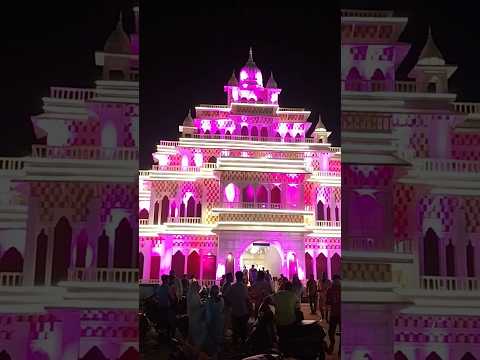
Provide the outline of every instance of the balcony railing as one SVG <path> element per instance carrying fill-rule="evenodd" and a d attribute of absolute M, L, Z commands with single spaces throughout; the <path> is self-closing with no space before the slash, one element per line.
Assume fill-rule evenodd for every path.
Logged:
<path fill-rule="evenodd" d="M 241 209 L 284 209 L 293 210 L 312 211 L 312 207 L 308 205 L 298 206 L 295 204 L 286 204 L 274 203 L 252 202 L 224 202 L 221 206 L 222 208 Z"/>
<path fill-rule="evenodd" d="M 175 147 L 179 146 L 179 141 L 173 141 L 161 140 L 158 145 L 162 147 Z"/>
<path fill-rule="evenodd" d="M 462 102 L 457 102 L 455 103 L 454 104 L 454 110 L 457 112 L 465 114 L 478 113 L 480 113 L 480 103 Z"/>
<path fill-rule="evenodd" d="M 152 170 L 170 172 L 168 171 L 175 172 L 199 172 L 203 170 L 201 169 L 213 169 L 217 168 L 217 164 L 215 163 L 204 163 L 201 167 L 193 166 L 170 165 L 160 165 L 156 164 L 152 166 Z"/>
<path fill-rule="evenodd" d="M 138 283 L 138 269 L 122 268 L 93 268 L 89 269 L 81 268 L 71 268 L 68 272 L 68 280 L 71 281 L 99 282 L 127 283 Z"/>
<path fill-rule="evenodd" d="M 202 217 L 168 217 L 167 223 L 185 224 L 200 224 L 202 219 L 200 218 Z"/>
<path fill-rule="evenodd" d="M 381 239 L 378 241 L 372 238 L 367 237 L 363 236 L 346 236 L 344 241 L 342 241 L 342 250 L 364 252 L 364 251 L 381 252 L 391 253 L 410 254 L 412 251 L 412 241 L 410 240 L 397 241 L 389 243 L 384 241 Z"/>
<path fill-rule="evenodd" d="M 96 96 L 96 92 L 95 89 L 78 88 L 60 87 L 50 87 L 50 98 L 63 99 L 72 100 L 85 101 L 90 99 Z"/>
<path fill-rule="evenodd" d="M 395 84 L 395 91 L 398 92 L 416 92 L 416 82 L 414 81 L 396 81 Z"/>
<path fill-rule="evenodd" d="M 16 158 L 0 157 L 0 170 L 9 171 L 18 171 L 23 169 L 24 165 L 24 161 L 25 160 Z"/>
<path fill-rule="evenodd" d="M 315 220 L 317 221 L 315 223 L 317 227 L 325 227 L 330 228 L 337 227 L 341 227 L 341 221 L 320 220 Z"/>
<path fill-rule="evenodd" d="M 139 225 L 148 225 L 149 223 L 149 219 L 139 219 Z"/>
<path fill-rule="evenodd" d="M 138 149 L 134 148 L 109 148 L 94 146 L 61 146 L 39 145 L 34 145 L 32 148 L 32 156 L 36 158 L 67 159 L 90 160 L 122 160 L 127 161 L 138 160 Z"/>
<path fill-rule="evenodd" d="M 426 158 L 422 159 L 415 159 L 415 165 L 421 170 L 431 172 L 442 172 L 465 173 L 471 173 L 480 174 L 480 162 L 476 161 L 461 160 L 451 159 L 437 159 Z"/>
<path fill-rule="evenodd" d="M 344 17 L 391 17 L 392 15 L 392 11 L 376 10 L 341 10 L 341 16 Z"/>
<path fill-rule="evenodd" d="M 220 139 L 234 140 L 245 141 L 268 142 L 295 143 L 313 143 L 315 142 L 313 138 L 299 137 L 289 137 L 283 138 L 279 136 L 277 137 L 250 136 L 246 135 L 232 135 L 210 134 L 193 134 L 192 136 L 193 138 L 208 139 L 215 139 L 222 140 Z"/>
<path fill-rule="evenodd" d="M 339 177 L 341 176 L 341 172 L 339 171 L 319 171 L 313 170 L 312 172 L 313 176 L 320 177 Z"/>
<path fill-rule="evenodd" d="M 420 287 L 423 289 L 433 291 L 480 291 L 480 279 L 476 278 L 468 277 L 463 278 L 457 277 L 430 276 L 421 276 L 420 281 Z"/>
<path fill-rule="evenodd" d="M 0 286 L 21 286 L 23 282 L 23 274 L 20 272 L 0 272 Z"/>

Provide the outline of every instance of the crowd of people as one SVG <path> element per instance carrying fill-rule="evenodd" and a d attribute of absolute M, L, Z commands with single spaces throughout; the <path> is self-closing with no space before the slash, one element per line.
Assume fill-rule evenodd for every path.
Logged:
<path fill-rule="evenodd" d="M 231 338 L 233 347 L 241 348 L 247 346 L 266 349 L 274 347 L 286 337 L 292 326 L 304 319 L 300 306 L 302 299 L 308 298 L 312 315 L 320 310 L 321 319 L 328 323 L 329 348 L 326 352 L 332 352 L 335 344 L 335 336 L 337 328 L 340 324 L 340 276 L 334 276 L 332 283 L 325 276 L 317 282 L 311 275 L 304 287 L 298 276 L 294 275 L 291 280 L 282 275 L 278 278 L 272 276 L 268 270 L 258 270 L 253 267 L 224 275 L 218 284 L 208 287 L 202 286 L 195 278 L 184 275 L 180 280 L 173 272 L 161 277 L 162 284 L 153 288 L 151 294 L 144 294 L 145 297 L 154 299 L 160 319 L 169 338 L 175 338 L 180 327 L 178 320 L 180 314 L 188 315 L 188 324 L 186 335 L 189 344 L 200 352 L 204 352 L 214 357 L 221 353 L 224 347 L 226 338 Z"/>

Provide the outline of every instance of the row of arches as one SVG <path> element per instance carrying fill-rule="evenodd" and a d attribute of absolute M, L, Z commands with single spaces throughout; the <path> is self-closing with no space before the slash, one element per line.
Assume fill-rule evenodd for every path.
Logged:
<path fill-rule="evenodd" d="M 262 203 L 281 204 L 281 191 L 279 187 L 275 185 L 271 187 L 270 192 L 265 185 L 260 185 L 256 188 L 251 184 L 247 184 L 242 190 L 242 202 L 251 203 Z"/>
<path fill-rule="evenodd" d="M 64 217 L 61 217 L 54 228 L 54 233 L 52 258 L 51 285 L 68 279 L 68 270 L 72 263 L 72 228 L 68 220 Z M 136 266 L 132 254 L 134 242 L 133 230 L 128 220 L 124 217 L 119 223 L 115 230 L 115 237 L 113 247 L 113 268 L 132 268 Z M 87 263 L 88 243 L 88 237 L 86 232 L 82 232 L 77 239 L 76 246 L 75 267 L 84 268 L 93 265 L 99 268 L 109 268 L 110 240 L 104 229 L 97 241 L 96 256 L 96 264 Z M 34 280 L 35 285 L 42 285 L 46 284 L 47 265 L 48 253 L 48 237 L 43 228 L 37 237 L 36 242 L 35 267 Z"/>
<path fill-rule="evenodd" d="M 202 214 L 202 205 L 200 201 L 196 202 L 193 196 L 190 196 L 186 202 L 182 201 L 178 209 L 175 201 L 170 201 L 169 197 L 165 195 L 161 201 L 161 209 L 159 201 L 155 201 L 154 208 L 153 224 L 162 224 L 168 221 L 168 217 L 176 218 L 175 217 L 185 218 L 184 217 L 192 218 L 195 217 L 201 218 Z M 142 209 L 140 214 L 140 218 L 148 218 L 148 212 L 146 209 Z"/>
<path fill-rule="evenodd" d="M 341 256 L 337 253 L 333 254 L 330 259 L 330 270 L 328 267 L 328 259 L 326 255 L 321 252 L 315 259 L 308 251 L 305 255 L 305 273 L 307 280 L 312 275 L 317 279 L 322 279 L 329 274 L 333 277 L 335 275 L 341 275 Z"/>
<path fill-rule="evenodd" d="M 245 125 L 242 125 L 239 131 L 234 131 L 226 130 L 222 131 L 218 129 L 213 133 L 209 130 L 202 130 L 202 134 L 207 135 L 214 135 L 219 137 L 224 136 L 222 137 L 228 138 L 233 135 L 237 135 L 246 137 L 255 138 L 266 139 L 270 137 L 270 133 L 267 127 L 261 127 L 253 126 L 249 127 Z M 300 133 L 296 133 L 294 137 L 287 131 L 283 137 L 286 142 L 292 141 L 298 141 L 304 138 Z M 279 131 L 274 132 L 274 137 L 279 138 L 283 138 Z"/>
<path fill-rule="evenodd" d="M 0 258 L 0 272 L 14 272 L 18 273 L 23 271 L 23 266 L 24 260 L 22 254 L 18 250 L 18 249 L 14 247 L 10 247 L 10 248 L 6 250 Z"/>
<path fill-rule="evenodd" d="M 386 85 L 385 83 L 386 77 L 382 70 L 378 69 L 375 70 L 370 78 L 371 79 L 366 79 L 362 76 L 357 68 L 353 66 L 348 73 L 345 79 L 345 90 L 350 91 L 360 91 L 364 90 L 363 85 L 364 81 L 367 80 L 371 81 L 371 90 L 376 91 L 382 91 L 386 89 Z"/>
<path fill-rule="evenodd" d="M 441 276 L 441 265 L 440 261 L 441 257 L 440 250 L 440 240 L 435 231 L 430 227 L 425 234 L 423 242 L 423 265 L 424 275 L 429 276 Z M 451 277 L 456 276 L 458 263 L 456 265 L 456 248 L 451 241 L 445 248 L 445 275 Z M 470 240 L 466 247 L 465 252 L 466 257 L 465 259 L 466 273 L 467 277 L 474 277 L 476 272 L 475 269 L 475 248 Z"/>
<path fill-rule="evenodd" d="M 321 221 L 325 220 L 328 221 L 340 221 L 340 212 L 338 206 L 335 206 L 333 213 L 333 215 L 330 206 L 325 206 L 325 204 L 320 200 L 318 200 L 316 207 L 316 220 Z"/>

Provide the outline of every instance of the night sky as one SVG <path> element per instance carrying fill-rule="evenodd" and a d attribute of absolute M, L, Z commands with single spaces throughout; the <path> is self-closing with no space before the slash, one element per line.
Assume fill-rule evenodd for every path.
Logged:
<path fill-rule="evenodd" d="M 249 8 L 244 6 L 196 9 L 186 5 L 182 11 L 153 8 L 154 2 L 141 2 L 141 168 L 149 167 L 154 146 L 160 139 L 177 139 L 178 128 L 189 109 L 201 103 L 223 104 L 226 100 L 222 89 L 234 69 L 238 72 L 247 59 L 249 45 L 254 47 L 254 59 L 262 71 L 266 82 L 271 70 L 283 91 L 280 97 L 281 107 L 304 107 L 312 112 L 311 119 L 316 121 L 320 112 L 326 126 L 335 132 L 334 141 L 338 145 L 339 133 L 339 15 L 336 9 L 307 8 L 303 9 L 273 8 Z M 103 1 L 61 2 L 29 2 L 26 11 L 26 3 L 10 2 L 2 5 L 5 20 L 0 24 L 3 36 L 2 57 L 2 130 L 0 134 L 0 156 L 19 156 L 28 154 L 34 138 L 29 116 L 41 113 L 41 97 L 47 95 L 49 86 L 91 86 L 99 74 L 94 62 L 94 51 L 102 49 L 106 39 L 115 26 L 121 8 L 125 13 L 125 24 L 128 31 L 132 26 L 131 1 Z M 480 78 L 477 44 L 480 34 L 474 2 L 448 7 L 436 2 L 435 6 L 403 4 L 387 6 L 385 1 L 368 1 L 370 8 L 394 9 L 398 15 L 410 16 L 410 21 L 401 39 L 414 45 L 399 73 L 406 74 L 413 64 L 426 39 L 427 27 L 431 23 L 434 39 L 448 63 L 456 64 L 460 67 L 451 79 L 450 87 L 459 93 L 459 100 L 470 101 L 480 100 L 477 90 Z M 365 1 L 342 1 L 342 8 L 365 8 Z M 15 20 L 11 25 L 7 19 Z"/>

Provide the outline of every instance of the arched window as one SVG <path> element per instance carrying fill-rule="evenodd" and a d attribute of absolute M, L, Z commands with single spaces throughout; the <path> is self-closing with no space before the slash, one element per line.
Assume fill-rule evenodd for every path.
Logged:
<path fill-rule="evenodd" d="M 155 201 L 154 210 L 154 218 L 153 220 L 154 224 L 158 224 L 159 207 L 159 205 L 158 200 L 156 203 Z"/>
<path fill-rule="evenodd" d="M 150 269 L 150 279 L 154 280 L 158 280 L 160 277 L 160 270 L 161 258 L 159 254 L 157 253 L 153 253 L 151 254 Z"/>
<path fill-rule="evenodd" d="M 211 156 L 208 160 L 208 163 L 215 163 L 217 162 L 217 158 L 215 156 Z"/>
<path fill-rule="evenodd" d="M 230 138 L 231 137 L 231 133 L 228 129 L 225 133 L 225 137 L 228 138 Z"/>
<path fill-rule="evenodd" d="M 425 360 L 442 360 L 440 356 L 435 352 L 430 353 L 428 356 L 427 356 Z"/>
<path fill-rule="evenodd" d="M 295 142 L 300 142 L 301 141 L 301 137 L 300 133 L 297 133 L 295 136 Z"/>
<path fill-rule="evenodd" d="M 313 276 L 314 271 L 313 264 L 313 259 L 311 255 L 307 252 L 305 254 L 305 274 L 307 279 L 309 279 L 312 274 Z"/>
<path fill-rule="evenodd" d="M 258 137 L 258 128 L 255 126 L 254 125 L 251 129 L 251 136 L 254 137 Z"/>
<path fill-rule="evenodd" d="M 287 132 L 284 137 L 284 141 L 287 142 L 292 142 L 292 138 L 289 132 Z"/>
<path fill-rule="evenodd" d="M 175 201 L 172 201 L 170 205 L 170 217 L 174 218 L 175 217 L 176 205 Z"/>
<path fill-rule="evenodd" d="M 192 251 L 188 257 L 187 262 L 187 274 L 194 277 L 197 279 L 201 278 L 200 277 L 200 256 L 196 251 Z"/>
<path fill-rule="evenodd" d="M 466 352 L 460 360 L 477 360 L 470 352 L 467 352 L 467 354 Z"/>
<path fill-rule="evenodd" d="M 455 276 L 455 249 L 453 245 L 450 240 L 450 242 L 446 247 L 446 268 L 447 276 Z"/>
<path fill-rule="evenodd" d="M 133 256 L 132 258 L 133 240 L 133 231 L 131 226 L 127 219 L 123 218 L 120 222 L 118 226 L 115 231 L 114 254 L 114 268 L 131 268 L 133 264 L 132 265 Z"/>
<path fill-rule="evenodd" d="M 82 230 L 77 240 L 76 249 L 76 253 L 75 266 L 78 268 L 85 268 L 87 264 L 86 265 L 86 260 L 88 241 L 88 237 L 86 231 L 87 230 Z"/>
<path fill-rule="evenodd" d="M 271 195 L 270 202 L 273 204 L 280 204 L 281 202 L 281 192 L 279 187 L 277 186 L 273 186 L 273 187 L 271 190 Z"/>
<path fill-rule="evenodd" d="M 371 78 L 371 90 L 374 91 L 384 91 L 385 89 L 385 77 L 383 73 L 380 69 L 376 69 Z"/>
<path fill-rule="evenodd" d="M 51 281 L 52 285 L 56 285 L 60 281 L 68 280 L 68 270 L 71 260 L 72 229 L 68 221 L 64 216 L 57 223 L 54 230 L 54 245 L 52 263 L 52 272 Z"/>
<path fill-rule="evenodd" d="M 263 185 L 259 186 L 256 193 L 256 199 L 257 203 L 267 203 L 268 201 L 268 195 L 266 187 Z"/>
<path fill-rule="evenodd" d="M 244 188 L 242 192 L 242 201 L 246 203 L 253 203 L 254 201 L 254 191 L 255 191 L 252 185 L 250 184 Z"/>
<path fill-rule="evenodd" d="M 205 136 L 206 135 L 209 135 L 210 133 L 210 132 L 208 129 L 204 131 Z"/>
<path fill-rule="evenodd" d="M 145 209 L 141 209 L 139 213 L 139 218 L 142 219 L 147 219 L 149 218 L 149 214 L 148 210 L 144 208 Z"/>
<path fill-rule="evenodd" d="M 196 217 L 201 218 L 202 216 L 202 206 L 200 202 L 198 202 L 196 208 Z"/>
<path fill-rule="evenodd" d="M 317 279 L 326 279 L 328 278 L 327 261 L 327 257 L 322 253 L 321 253 L 317 256 L 316 260 L 317 274 Z"/>
<path fill-rule="evenodd" d="M 0 260 L 0 272 L 23 272 L 23 262 L 24 262 L 22 254 L 14 247 L 10 247 L 3 255 Z"/>
<path fill-rule="evenodd" d="M 161 216 L 161 220 L 160 223 L 162 224 L 166 222 L 167 222 L 168 218 L 170 204 L 169 203 L 169 198 L 165 195 L 162 200 Z"/>
<path fill-rule="evenodd" d="M 203 279 L 208 280 L 215 280 L 216 276 L 216 256 L 214 255 L 204 255 L 202 261 L 203 259 Z"/>
<path fill-rule="evenodd" d="M 326 211 L 327 221 L 331 221 L 331 211 L 329 206 L 327 206 Z"/>
<path fill-rule="evenodd" d="M 144 256 L 142 252 L 141 253 L 140 251 L 138 260 L 139 266 L 138 265 L 139 271 L 139 278 L 142 279 L 143 279 L 144 260 Z"/>
<path fill-rule="evenodd" d="M 241 135 L 244 136 L 248 136 L 248 127 L 244 126 L 242 126 L 241 129 Z"/>
<path fill-rule="evenodd" d="M 190 196 L 190 197 L 187 202 L 187 217 L 195 217 L 195 201 L 193 197 L 194 196 Z"/>
<path fill-rule="evenodd" d="M 101 141 L 102 147 L 111 148 L 115 148 L 117 145 L 117 131 L 115 127 L 112 122 L 109 122 L 103 127 L 101 135 Z"/>
<path fill-rule="evenodd" d="M 182 201 L 180 205 L 180 210 L 179 217 L 181 217 L 181 218 L 185 217 L 185 205 L 183 201 Z"/>
<path fill-rule="evenodd" d="M 336 221 L 340 221 L 341 219 L 340 220 L 340 215 L 338 207 L 335 207 L 335 219 Z"/>
<path fill-rule="evenodd" d="M 398 351 L 397 351 L 394 356 L 394 360 L 408 360 L 408 358 L 402 353 L 404 352 Z"/>
<path fill-rule="evenodd" d="M 435 232 L 432 228 L 429 228 L 426 233 L 424 239 L 423 259 L 424 261 L 424 275 L 429 276 L 440 276 L 439 249 L 439 239 Z"/>
<path fill-rule="evenodd" d="M 84 357 L 81 358 L 81 360 L 108 360 L 108 359 L 97 346 L 94 346 L 86 353 Z"/>
<path fill-rule="evenodd" d="M 324 203 L 320 200 L 318 200 L 317 205 L 317 210 L 316 219 L 320 221 L 323 221 L 325 217 L 324 212 Z"/>
<path fill-rule="evenodd" d="M 260 132 L 260 136 L 263 138 L 268 138 L 268 131 L 267 127 L 262 127 Z"/>
<path fill-rule="evenodd" d="M 346 91 L 359 91 L 361 90 L 362 78 L 357 68 L 353 67 L 355 68 L 350 69 L 350 70 L 346 78 L 345 87 Z"/>
<path fill-rule="evenodd" d="M 282 138 L 281 137 L 280 133 L 278 132 L 276 132 L 275 137 L 278 139 Z"/>
<path fill-rule="evenodd" d="M 48 244 L 48 238 L 45 233 L 43 228 L 37 238 L 36 247 L 35 269 L 35 273 L 34 284 L 37 285 L 44 285 L 46 278 L 46 263 Z"/>
<path fill-rule="evenodd" d="M 429 82 L 427 86 L 427 92 L 430 93 L 436 93 L 437 91 L 437 84 L 434 82 Z"/>
<path fill-rule="evenodd" d="M 139 353 L 134 347 L 129 347 L 121 356 L 118 360 L 137 360 L 140 358 Z"/>
<path fill-rule="evenodd" d="M 175 274 L 177 277 L 181 277 L 184 273 L 185 265 L 185 257 L 181 251 L 177 250 L 173 256 L 172 255 L 171 269 Z"/>
<path fill-rule="evenodd" d="M 339 254 L 335 253 L 331 258 L 331 271 L 332 277 L 335 275 L 341 275 L 341 259 Z"/>
<path fill-rule="evenodd" d="M 475 277 L 475 263 L 474 248 L 470 240 L 469 242 L 466 251 L 466 256 L 467 276 L 470 277 Z"/>
<path fill-rule="evenodd" d="M 109 246 L 109 238 L 106 234 L 105 230 L 103 230 L 103 231 L 99 238 L 98 237 L 97 250 L 97 268 L 108 268 Z"/>
<path fill-rule="evenodd" d="M 225 266 L 225 274 L 232 273 L 230 274 L 234 275 L 234 258 L 232 254 L 230 252 L 227 256 Z"/>

